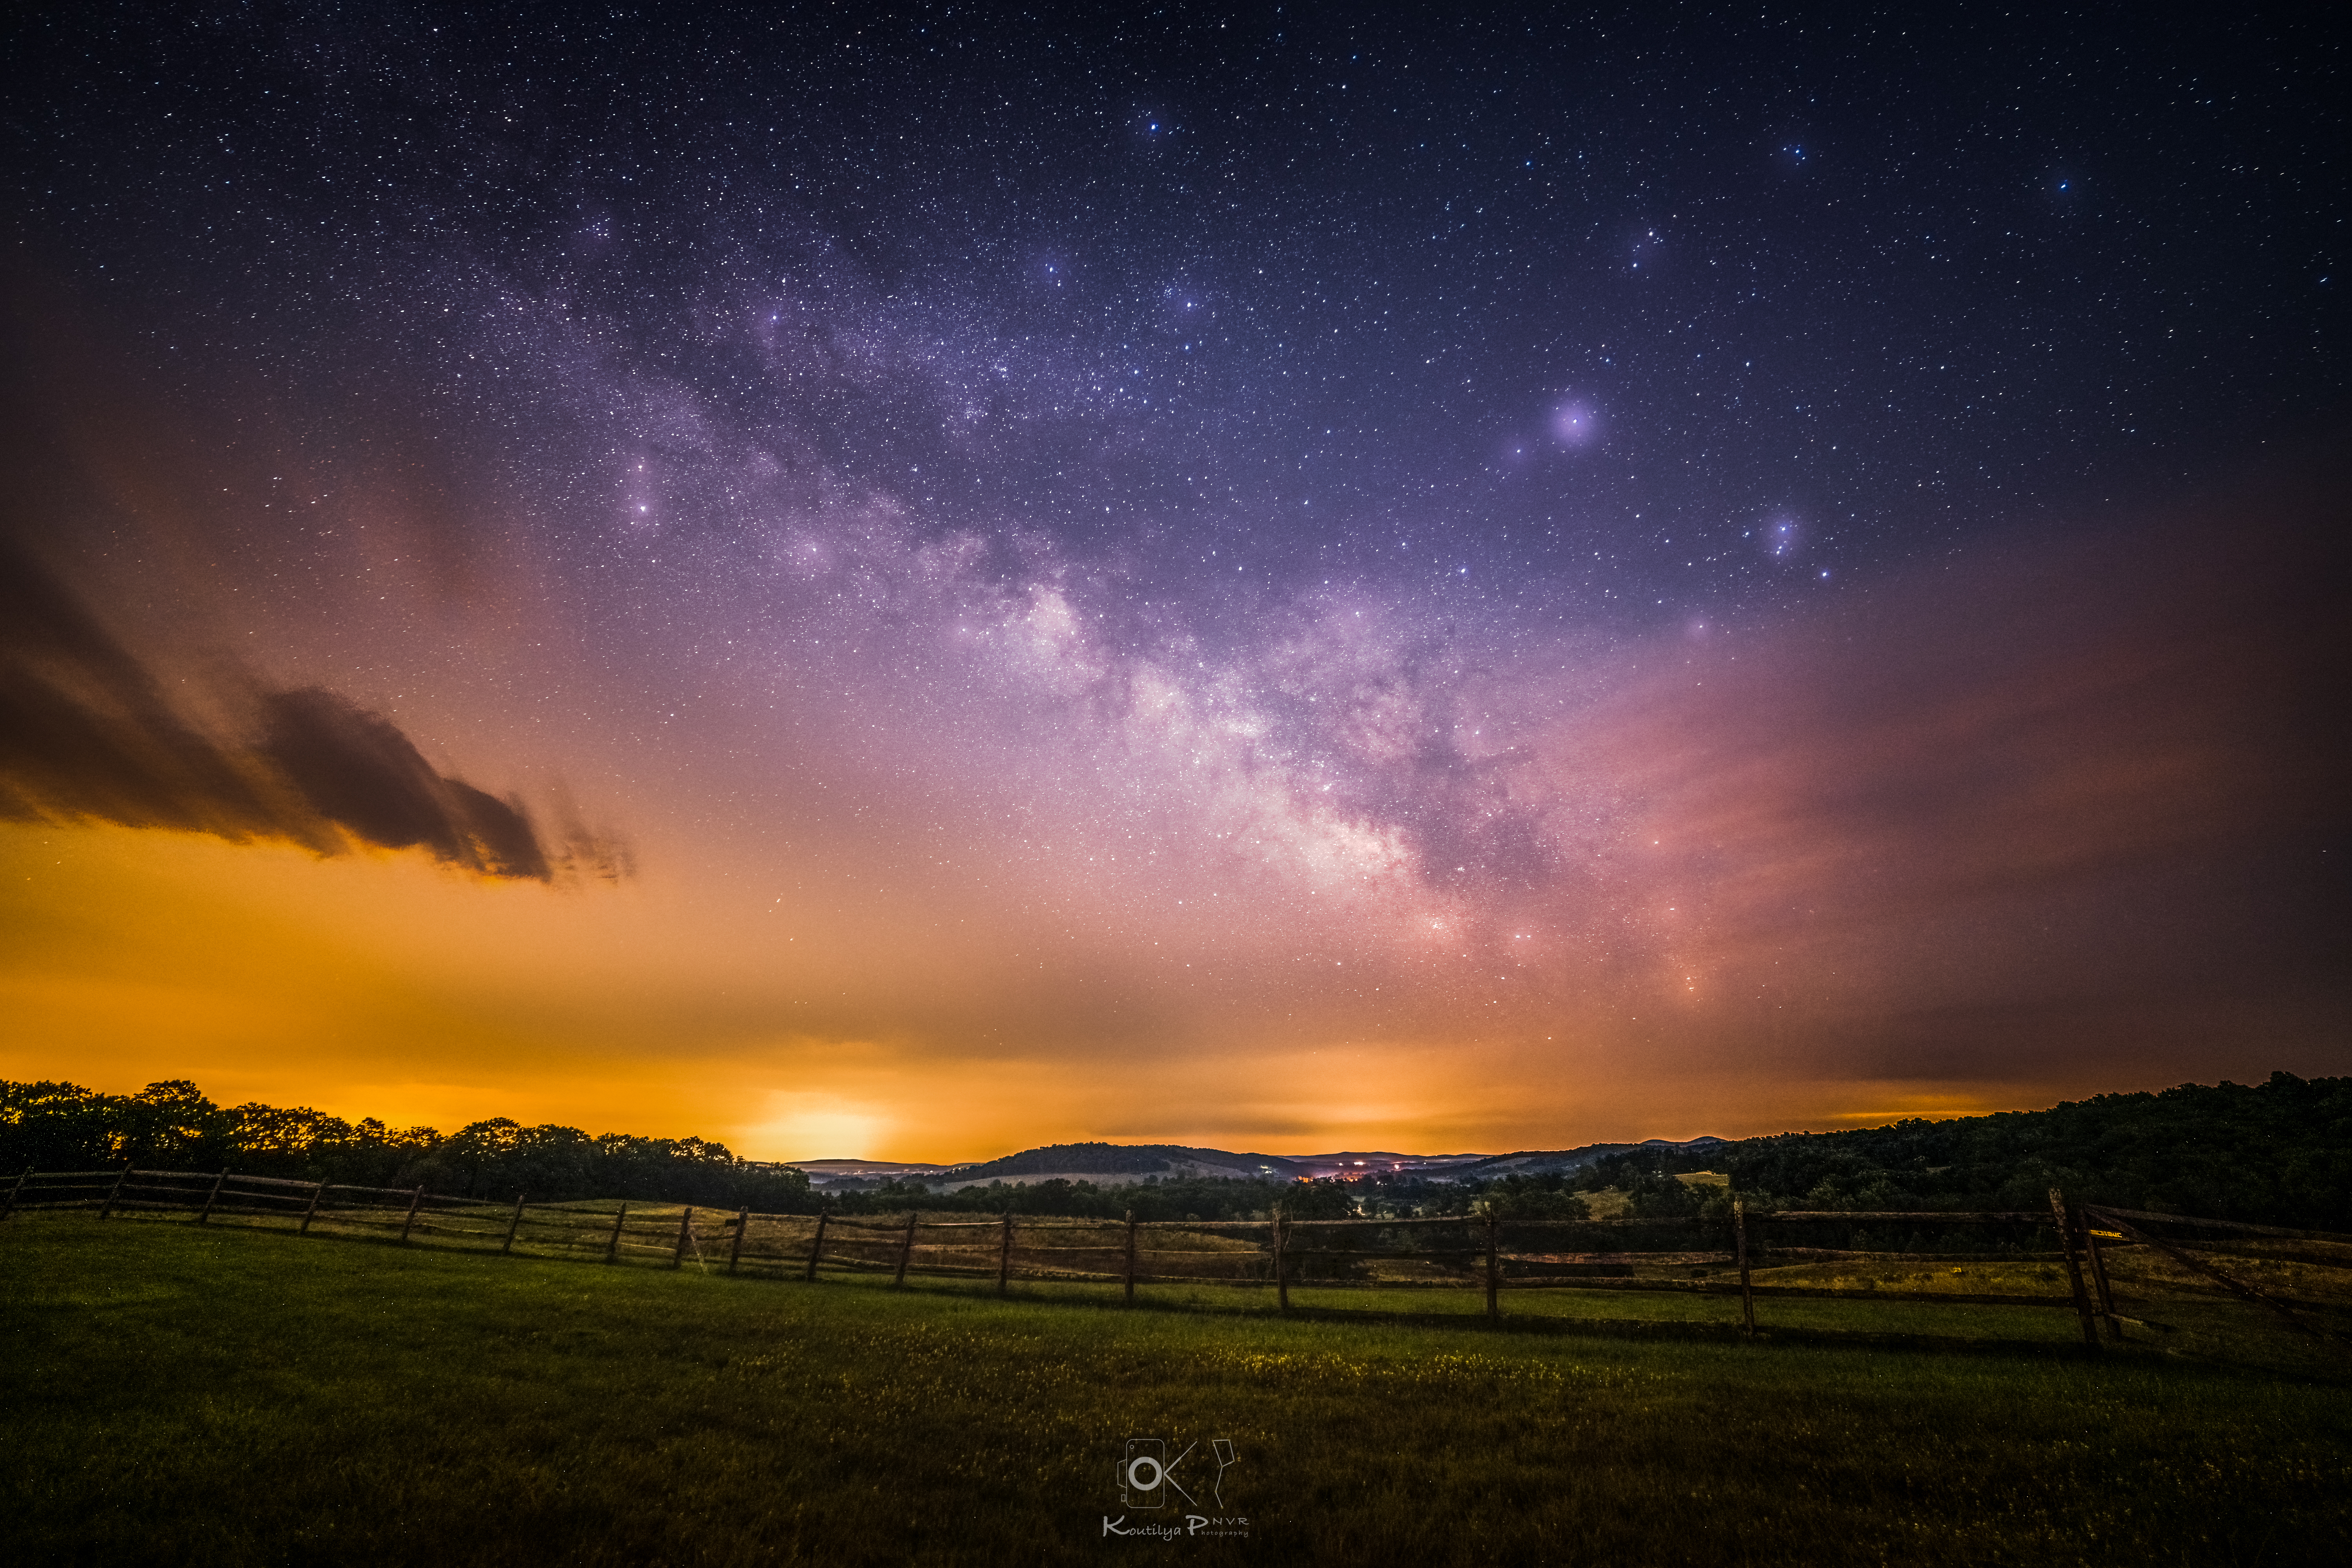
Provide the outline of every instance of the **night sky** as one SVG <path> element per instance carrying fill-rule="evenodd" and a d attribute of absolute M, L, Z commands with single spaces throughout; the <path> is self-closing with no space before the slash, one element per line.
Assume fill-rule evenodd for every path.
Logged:
<path fill-rule="evenodd" d="M 2352 767 L 2347 767 L 2344 35 L 2315 8 L 1545 9 L 1489 17 L 1370 9 L 57 7 L 9 22 L 6 495 L 0 576 L 0 1075 L 126 1090 L 170 1076 L 239 1099 L 454 1125 L 486 1115 L 722 1140 L 751 1156 L 958 1158 L 1086 1137 L 1264 1149 L 1508 1149 L 1965 1113 L 2187 1080 L 2352 1070 Z"/>

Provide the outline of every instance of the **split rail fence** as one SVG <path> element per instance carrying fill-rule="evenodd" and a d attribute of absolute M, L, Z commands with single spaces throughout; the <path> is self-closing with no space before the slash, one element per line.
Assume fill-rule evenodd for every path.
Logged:
<path fill-rule="evenodd" d="M 99 1217 L 164 1213 L 320 1235 L 374 1236 L 499 1252 L 658 1261 L 814 1279 L 823 1272 L 991 1279 L 1001 1294 L 1016 1279 L 1119 1285 L 1130 1303 L 1141 1285 L 1271 1286 L 1284 1312 L 1293 1288 L 1483 1289 L 1487 1317 L 1500 1320 L 1505 1291 L 1553 1289 L 1738 1297 L 1742 1327 L 1755 1332 L 1760 1301 L 1814 1299 L 2041 1308 L 2074 1312 L 2090 1349 L 2141 1321 L 2118 1311 L 2107 1257 L 2116 1244 L 2146 1247 L 2231 1295 L 2273 1311 L 2300 1332 L 2333 1339 L 2324 1318 L 2342 1304 L 2295 1299 L 2247 1279 L 2249 1261 L 2275 1260 L 2352 1272 L 2352 1236 L 2075 1204 L 2053 1188 L 2047 1209 L 2018 1211 L 1753 1211 L 1736 1202 L 1728 1217 L 1532 1220 L 1489 1214 L 1436 1217 L 1225 1221 L 1108 1221 L 1009 1215 L 977 1220 L 758 1214 L 663 1205 L 493 1202 L 439 1194 L 221 1173 L 121 1169 L 74 1173 L 26 1172 L 13 1181 L 0 1211 L 96 1209 Z M 2065 1293 L 1972 1292 L 1757 1282 L 1754 1271 L 1792 1265 L 2015 1264 L 2063 1262 Z"/>

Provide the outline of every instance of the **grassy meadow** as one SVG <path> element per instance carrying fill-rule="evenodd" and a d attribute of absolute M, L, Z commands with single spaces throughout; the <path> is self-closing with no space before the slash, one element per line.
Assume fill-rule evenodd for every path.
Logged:
<path fill-rule="evenodd" d="M 0 1562 L 38 1563 L 1087 1563 L 1114 1562 L 1648 1564 L 2335 1563 L 2352 1552 L 2352 1371 L 2339 1347 L 2294 1346 L 2233 1306 L 2184 1301 L 2167 1310 L 2173 1331 L 2084 1358 L 2071 1314 L 2015 1309 L 1776 1300 L 1761 1342 L 1738 1341 L 1734 1301 L 1552 1289 L 1509 1295 L 1507 1328 L 1489 1329 L 1471 1291 L 1297 1291 L 1286 1321 L 1259 1290 L 1156 1289 L 1132 1311 L 1098 1286 L 1022 1286 L 1005 1301 L 970 1281 L 730 1278 L 711 1269 L 494 1256 L 170 1221 L 21 1215 L 0 1228 Z M 1103 1520 L 1164 1518 L 1120 1507 L 1113 1469 L 1133 1436 L 1199 1445 L 1176 1474 L 1208 1505 L 1213 1438 L 1234 1444 L 1214 1518 L 1245 1521 L 1246 1535 L 1106 1538 Z M 1832 1331 L 1883 1333 L 1880 1342 L 1832 1343 Z"/>

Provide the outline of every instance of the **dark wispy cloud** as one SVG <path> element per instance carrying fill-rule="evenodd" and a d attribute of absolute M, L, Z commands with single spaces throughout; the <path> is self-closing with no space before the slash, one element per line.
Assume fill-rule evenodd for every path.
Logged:
<path fill-rule="evenodd" d="M 544 837 L 518 795 L 500 796 L 435 770 L 398 726 L 327 689 L 257 689 L 246 694 L 257 734 L 251 740 L 217 737 L 192 723 L 165 696 L 157 677 L 94 616 L 69 588 L 22 550 L 0 542 L 0 816 L 20 820 L 98 820 L 129 826 L 207 834 L 234 841 L 289 840 L 326 855 L 355 844 L 426 851 L 440 862 L 490 878 L 553 880 L 560 875 L 616 879 L 627 873 L 627 851 L 571 822 Z"/>

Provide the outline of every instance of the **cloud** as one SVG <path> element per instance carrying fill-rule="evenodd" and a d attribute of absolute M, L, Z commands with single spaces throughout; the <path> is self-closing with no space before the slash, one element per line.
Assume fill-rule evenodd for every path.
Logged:
<path fill-rule="evenodd" d="M 568 820 L 551 847 L 520 803 L 436 772 L 398 726 L 326 689 L 262 690 L 250 694 L 260 738 L 248 744 L 205 734 L 178 713 L 152 672 L 104 628 L 69 589 L 23 552 L 0 542 L 0 819 L 98 820 L 129 826 L 202 833 L 237 842 L 282 839 L 330 855 L 356 843 L 391 849 L 422 848 L 439 861 L 490 879 L 558 879 L 584 874 L 613 881 L 629 872 L 626 850 Z"/>
<path fill-rule="evenodd" d="M 437 775 L 399 728 L 331 691 L 315 688 L 270 694 L 264 700 L 268 735 L 263 750 L 316 814 L 368 842 L 393 848 L 424 847 L 443 862 L 466 866 L 488 876 L 549 879 L 551 865 L 519 800 L 500 800 L 458 779 Z"/>
<path fill-rule="evenodd" d="M 20 819 L 61 816 L 245 838 L 265 831 L 276 814 L 266 778 L 246 762 L 195 732 L 173 711 L 149 672 L 102 628 L 72 595 L 29 558 L 0 542 L 0 815 Z"/>

